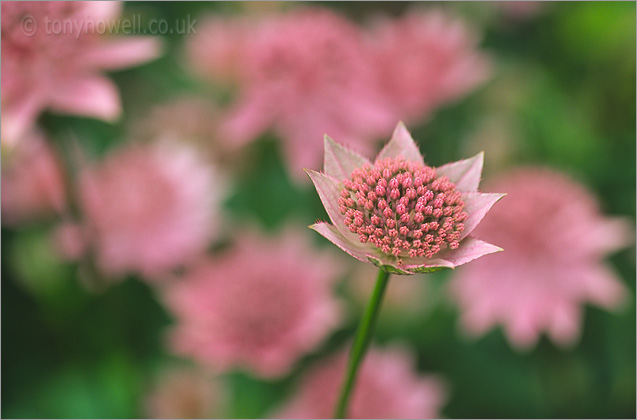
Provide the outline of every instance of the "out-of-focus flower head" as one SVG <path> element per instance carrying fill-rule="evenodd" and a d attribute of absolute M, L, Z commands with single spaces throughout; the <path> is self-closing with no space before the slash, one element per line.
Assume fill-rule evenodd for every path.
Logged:
<path fill-rule="evenodd" d="M 292 175 L 298 180 L 302 175 L 302 168 L 316 165 L 320 160 L 322 144 L 318 140 L 326 132 L 347 144 L 364 152 L 371 152 L 373 145 L 372 141 L 388 132 L 394 120 L 394 114 L 380 91 L 370 53 L 363 40 L 362 33 L 356 26 L 333 12 L 319 9 L 299 9 L 281 14 L 273 14 L 259 21 L 252 21 L 247 26 L 245 20 L 218 22 L 212 22 L 210 28 L 202 28 L 202 33 L 191 40 L 190 50 L 200 68 L 210 68 L 210 74 L 224 80 L 224 75 L 235 74 L 238 87 L 238 98 L 232 106 L 222 127 L 225 140 L 239 146 L 253 140 L 263 133 L 271 130 L 283 139 L 285 156 Z M 216 52 L 218 56 L 212 56 L 210 51 Z"/>
<path fill-rule="evenodd" d="M 425 164 L 418 147 L 403 124 L 399 122 L 391 139 L 378 155 L 374 163 L 336 143 L 326 135 L 324 173 L 308 170 L 307 171 L 333 224 L 322 222 L 309 226 L 352 256 L 364 262 L 368 261 L 390 272 L 401 274 L 436 271 L 445 268 L 453 268 L 490 253 L 501 251 L 498 247 L 469 236 L 484 216 L 504 194 L 486 194 L 478 192 L 483 160 L 483 153 L 468 159 L 433 168 Z"/>
<path fill-rule="evenodd" d="M 3 2 L 1 7 L 2 21 L 1 60 L 2 82 L 2 145 L 13 145 L 31 128 L 39 113 L 46 109 L 61 113 L 88 116 L 108 121 L 112 121 L 119 116 L 121 109 L 117 87 L 108 79 L 100 72 L 136 65 L 157 57 L 160 50 L 160 43 L 152 37 L 132 37 L 122 38 L 103 36 L 118 18 L 121 5 L 117 2 L 97 1 L 72 2 L 34 1 Z"/>
<path fill-rule="evenodd" d="M 100 164 L 89 167 L 82 172 L 80 183 L 80 199 L 85 221 L 86 240 L 91 244 L 99 267 L 106 273 L 115 276 L 130 272 L 140 273 L 149 278 L 155 278 L 194 259 L 207 247 L 218 227 L 218 207 L 224 188 L 223 182 L 213 168 L 200 160 L 195 150 L 185 145 L 165 141 L 147 145 L 130 145 L 115 151 Z"/>
<path fill-rule="evenodd" d="M 24 222 L 31 221 L 40 217 L 62 212 L 65 206 L 65 193 L 64 182 L 59 161 L 43 135 L 37 131 L 32 131 L 25 137 L 26 141 L 19 144 L 3 160 L 1 180 L 2 197 L 1 201 L 2 215 L 2 223 L 6 225 L 13 225 Z"/>
<path fill-rule="evenodd" d="M 371 48 L 375 54 L 374 67 L 378 70 L 379 82 L 395 113 L 395 120 L 418 121 L 429 115 L 436 107 L 461 97 L 486 80 L 490 72 L 489 60 L 484 54 L 476 50 L 476 45 L 479 39 L 461 20 L 449 16 L 438 10 L 426 12 L 413 11 L 397 19 L 383 18 L 378 20 L 373 28 L 370 38 Z"/>
<path fill-rule="evenodd" d="M 219 407 L 223 398 L 220 384 L 216 382 L 213 376 L 204 370 L 184 367 L 174 367 L 162 373 L 157 382 L 146 398 L 144 410 L 148 418 L 165 419 L 203 419 L 210 418 L 219 411 Z"/>
<path fill-rule="evenodd" d="M 403 348 L 395 347 L 386 349 L 371 348 L 363 361 L 353 392 L 348 414 L 348 418 L 379 418 L 395 419 L 440 418 L 440 409 L 446 398 L 445 387 L 440 379 L 433 376 L 416 374 L 412 355 Z M 347 352 L 342 352 L 318 365 L 314 366 L 303 378 L 297 395 L 272 417 L 276 418 L 331 418 L 345 372 L 347 357 Z"/>
<path fill-rule="evenodd" d="M 275 377 L 285 374 L 300 357 L 315 348 L 337 324 L 340 318 L 340 308 L 331 293 L 332 280 L 338 275 L 337 262 L 333 256 L 313 250 L 301 232 L 287 230 L 279 238 L 269 238 L 253 232 L 239 236 L 233 248 L 216 258 L 205 260 L 193 268 L 181 279 L 166 288 L 165 299 L 178 322 L 170 337 L 171 347 L 179 354 L 191 357 L 221 371 L 237 368 L 242 368 L 262 377 Z"/>
<path fill-rule="evenodd" d="M 482 259 L 459 271 L 451 284 L 451 289 L 462 310 L 462 326 L 473 335 L 479 335 L 498 324 L 502 325 L 511 343 L 519 348 L 528 348 L 534 345 L 542 332 L 546 332 L 559 345 L 569 345 L 578 338 L 581 321 L 581 303 L 588 302 L 607 308 L 616 307 L 622 300 L 626 290 L 614 273 L 601 261 L 604 255 L 625 246 L 634 232 L 629 223 L 622 219 L 604 217 L 591 193 L 579 184 L 554 170 L 528 167 L 503 175 L 489 184 L 489 189 L 508 192 L 507 198 L 484 219 L 476 231 L 480 236 L 498 243 L 506 250 L 505 255 L 493 255 Z"/>

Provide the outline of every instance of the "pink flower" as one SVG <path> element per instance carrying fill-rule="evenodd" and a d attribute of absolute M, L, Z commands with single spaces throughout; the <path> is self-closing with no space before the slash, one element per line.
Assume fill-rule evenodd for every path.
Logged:
<path fill-rule="evenodd" d="M 419 375 L 415 372 L 413 358 L 408 352 L 401 348 L 397 347 L 383 350 L 371 348 L 364 360 L 353 393 L 348 418 L 399 419 L 440 418 L 440 409 L 446 398 L 443 383 L 436 377 Z M 310 370 L 304 377 L 297 395 L 273 417 L 277 418 L 331 418 L 345 371 L 347 356 L 346 352 L 342 352 Z"/>
<path fill-rule="evenodd" d="M 240 367 L 262 377 L 276 377 L 286 374 L 298 358 L 315 348 L 337 324 L 340 318 L 339 306 L 331 294 L 331 282 L 338 273 L 336 261 L 329 255 L 315 252 L 301 233 L 289 230 L 279 238 L 271 239 L 252 233 L 240 237 L 234 247 L 218 258 L 205 260 L 188 272 L 185 277 L 167 289 L 165 299 L 177 320 L 177 325 L 170 338 L 172 348 L 179 354 L 188 356 L 222 371 Z"/>
<path fill-rule="evenodd" d="M 370 40 L 376 55 L 375 67 L 379 73 L 380 82 L 396 113 L 396 119 L 404 119 L 408 121 L 417 121 L 428 115 L 434 108 L 461 97 L 486 80 L 490 72 L 489 61 L 486 56 L 475 49 L 478 39 L 461 20 L 451 18 L 440 11 L 426 12 L 413 11 L 398 19 L 381 19 L 374 28 Z"/>
<path fill-rule="evenodd" d="M 196 75 L 214 83 L 221 84 L 238 83 L 244 70 L 243 65 L 244 60 L 248 59 L 247 54 L 247 42 L 256 23 L 247 17 L 243 16 L 230 19 L 215 17 L 207 19 L 198 24 L 197 33 L 191 37 L 186 46 L 186 50 L 189 66 Z"/>
<path fill-rule="evenodd" d="M 165 419 L 204 419 L 209 418 L 218 413 L 222 398 L 220 386 L 213 378 L 213 376 L 200 369 L 180 367 L 174 367 L 163 372 L 146 398 L 145 405 L 145 414 L 148 418 Z"/>
<path fill-rule="evenodd" d="M 581 303 L 588 302 L 608 308 L 614 307 L 621 302 L 626 289 L 612 271 L 600 261 L 604 255 L 625 245 L 634 232 L 624 219 L 608 219 L 601 215 L 594 197 L 584 187 L 555 171 L 529 167 L 504 175 L 490 185 L 492 189 L 508 192 L 507 199 L 485 219 L 477 230 L 480 235 L 501 245 L 506 249 L 506 254 L 489 256 L 458 272 L 451 285 L 452 291 L 462 310 L 462 324 L 468 332 L 478 336 L 497 324 L 503 325 L 511 343 L 519 348 L 529 348 L 533 345 L 544 330 L 558 345 L 572 344 L 578 337 L 581 320 Z"/>
<path fill-rule="evenodd" d="M 210 37 L 193 39 L 190 50 L 200 61 L 209 61 L 210 75 L 219 75 L 222 83 L 228 74 L 235 74 L 239 88 L 239 99 L 233 105 L 222 128 L 226 140 L 240 146 L 271 130 L 283 139 L 285 156 L 292 175 L 302 177 L 301 168 L 319 164 L 321 153 L 321 143 L 316 141 L 326 132 L 363 151 L 371 151 L 373 140 L 387 132 L 394 120 L 393 113 L 380 91 L 369 52 L 357 27 L 329 10 L 302 9 L 246 24 L 245 19 L 233 23 L 213 22 L 213 27 L 201 29 Z M 206 48 L 212 42 L 215 48 Z"/>
<path fill-rule="evenodd" d="M 15 149 L 3 154 L 3 160 L 1 182 L 2 197 L 1 201 L 2 213 L 2 223 L 6 225 L 12 225 L 33 220 L 43 216 L 62 212 L 65 207 L 65 192 L 63 175 L 57 158 L 41 133 L 37 132 L 30 132 L 24 142 L 17 145 Z"/>
<path fill-rule="evenodd" d="M 99 72 L 133 66 L 157 57 L 160 49 L 158 41 L 149 37 L 116 38 L 101 36 L 100 33 L 116 23 L 120 8 L 120 3 L 102 1 L 70 2 L 25 2 L 2 2 L 2 58 L 1 62 L 2 80 L 2 143 L 11 145 L 16 143 L 32 126 L 39 113 L 46 109 L 61 113 L 88 116 L 110 121 L 118 117 L 121 111 L 118 93 L 115 85 Z"/>
<path fill-rule="evenodd" d="M 128 146 L 113 153 L 99 166 L 87 169 L 82 176 L 80 198 L 89 236 L 88 240 L 94 244 L 98 264 L 103 271 L 112 275 L 120 275 L 131 271 L 138 272 L 148 277 L 158 276 L 193 259 L 206 248 L 217 228 L 217 206 L 222 185 L 211 167 L 201 162 L 194 150 L 175 143 L 163 142 L 148 146 L 135 145 Z"/>
<path fill-rule="evenodd" d="M 324 173 L 307 170 L 333 224 L 322 222 L 309 226 L 352 256 L 364 262 L 368 261 L 390 272 L 404 274 L 435 271 L 444 268 L 453 268 L 490 253 L 501 251 L 498 247 L 468 236 L 492 206 L 504 194 L 484 194 L 477 191 L 482 169 L 483 155 L 433 168 L 426 165 L 417 146 L 404 125 L 399 122 L 390 141 L 382 150 L 373 164 L 365 158 L 337 144 L 326 135 Z"/>

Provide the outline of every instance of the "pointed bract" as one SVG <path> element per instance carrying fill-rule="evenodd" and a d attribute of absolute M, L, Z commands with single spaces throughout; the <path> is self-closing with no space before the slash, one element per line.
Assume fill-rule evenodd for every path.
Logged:
<path fill-rule="evenodd" d="M 446 164 L 437 168 L 436 169 L 437 176 L 447 176 L 455 185 L 457 190 L 466 192 L 477 191 L 481 176 L 483 166 L 484 152 L 480 152 L 480 153 L 470 158 L 459 161 Z"/>
<path fill-rule="evenodd" d="M 338 144 L 327 135 L 325 135 L 324 140 L 325 151 L 324 162 L 324 173 L 340 181 L 349 178 L 353 170 L 361 167 L 365 164 L 372 164 L 369 160 L 362 156 Z"/>
<path fill-rule="evenodd" d="M 328 175 L 311 170 L 306 169 L 306 172 L 312 181 L 327 212 L 330 219 L 337 229 L 344 237 L 352 239 L 352 233 L 347 230 L 345 226 L 341 221 L 341 217 L 338 207 L 338 199 L 340 195 L 340 182 Z"/>
<path fill-rule="evenodd" d="M 467 237 L 471 233 L 484 217 L 494 204 L 507 194 L 491 193 L 483 193 L 471 192 L 462 194 L 465 205 L 464 211 L 466 211 L 468 215 L 467 219 L 464 223 L 464 230 L 460 237 L 461 240 Z"/>
<path fill-rule="evenodd" d="M 402 122 L 399 122 L 394 131 L 392 137 L 379 154 L 376 160 L 381 160 L 387 158 L 395 158 L 402 156 L 406 160 L 424 164 L 424 159 L 418 147 L 405 126 Z"/>
<path fill-rule="evenodd" d="M 459 266 L 481 257 L 490 254 L 503 251 L 503 249 L 494 245 L 472 237 L 466 237 L 463 241 L 461 246 L 454 250 L 448 249 L 440 253 L 440 258 L 444 259 L 452 263 L 455 268 Z"/>
<path fill-rule="evenodd" d="M 361 261 L 366 262 L 368 261 L 368 252 L 370 251 L 363 243 L 356 244 L 347 238 L 333 225 L 323 222 L 319 222 L 308 227 L 320 234 L 328 240 L 353 257 Z"/>

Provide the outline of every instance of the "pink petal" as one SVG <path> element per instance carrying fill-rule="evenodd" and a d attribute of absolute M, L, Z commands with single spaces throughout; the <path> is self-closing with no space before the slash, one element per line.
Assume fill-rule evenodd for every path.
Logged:
<path fill-rule="evenodd" d="M 86 14 L 86 18 L 97 23 L 98 22 L 110 22 L 119 17 L 122 9 L 123 3 L 118 1 L 85 1 L 83 4 L 83 10 Z"/>
<path fill-rule="evenodd" d="M 338 144 L 327 135 L 325 135 L 324 140 L 325 155 L 324 160 L 324 172 L 328 175 L 339 180 L 349 179 L 351 174 L 354 169 L 362 167 L 365 164 L 371 164 L 369 160 L 362 156 Z"/>
<path fill-rule="evenodd" d="M 334 226 L 324 222 L 320 222 L 310 226 L 309 227 L 317 232 L 344 251 L 353 257 L 364 262 L 368 262 L 367 252 L 370 251 L 361 242 L 355 243 L 347 238 Z"/>
<path fill-rule="evenodd" d="M 595 244 L 600 253 L 604 254 L 613 252 L 628 246 L 634 242 L 635 229 L 629 219 L 617 217 L 603 220 L 589 227 L 588 236 L 594 239 Z"/>
<path fill-rule="evenodd" d="M 603 264 L 597 264 L 594 266 L 585 266 L 578 274 L 578 279 L 583 290 L 584 294 L 583 298 L 591 302 L 610 310 L 615 307 L 620 307 L 627 301 L 628 291 L 618 276 L 610 268 Z"/>
<path fill-rule="evenodd" d="M 321 200 L 332 222 L 338 231 L 346 238 L 350 238 L 350 242 L 358 242 L 358 237 L 349 231 L 344 224 L 343 217 L 340 212 L 338 206 L 338 199 L 340 195 L 341 186 L 339 181 L 328 175 L 311 170 L 305 169 L 306 172 L 314 184 Z"/>
<path fill-rule="evenodd" d="M 157 38 L 151 37 L 128 37 L 102 43 L 93 47 L 84 54 L 83 64 L 91 68 L 108 70 L 124 68 L 134 66 L 155 59 L 160 55 L 162 48 L 161 42 Z"/>
<path fill-rule="evenodd" d="M 244 96 L 222 119 L 224 121 L 221 125 L 220 130 L 222 139 L 227 145 L 232 146 L 240 147 L 251 141 L 269 127 L 276 118 L 276 110 L 271 106 L 269 93 L 264 90 L 260 91 L 252 92 Z"/>
<path fill-rule="evenodd" d="M 377 158 L 379 160 L 390 157 L 391 158 L 396 158 L 400 156 L 404 157 L 406 160 L 424 164 L 424 160 L 418 147 L 405 126 L 402 122 L 399 122 L 394 131 L 391 139 L 390 140 L 381 151 Z"/>
<path fill-rule="evenodd" d="M 477 191 L 480 181 L 484 157 L 484 152 L 480 152 L 480 153 L 470 158 L 444 165 L 436 169 L 437 176 L 447 176 L 449 180 L 455 183 L 456 187 L 459 191 Z"/>
<path fill-rule="evenodd" d="M 580 331 L 581 316 L 579 306 L 567 300 L 561 300 L 554 302 L 548 322 L 548 333 L 555 342 L 564 347 L 571 345 L 578 339 Z"/>
<path fill-rule="evenodd" d="M 438 271 L 445 268 L 454 268 L 454 264 L 451 262 L 443 258 L 420 259 L 416 258 L 403 258 L 404 263 L 401 267 L 407 270 L 411 273 L 426 273 L 431 272 Z"/>
<path fill-rule="evenodd" d="M 468 218 L 464 223 L 464 230 L 461 235 L 461 240 L 469 235 L 484 217 L 494 204 L 507 194 L 491 193 L 487 193 L 469 192 L 461 194 L 465 204 L 464 212 L 465 210 L 468 214 Z"/>
<path fill-rule="evenodd" d="M 439 258 L 450 262 L 455 267 L 459 266 L 486 255 L 502 251 L 502 248 L 472 237 L 467 237 L 461 242 L 459 247 L 454 250 L 450 249 L 440 252 Z"/>
<path fill-rule="evenodd" d="M 2 104 L 2 114 L 0 128 L 1 133 L 0 135 L 3 146 L 13 147 L 33 126 L 38 114 L 42 108 L 42 100 L 41 96 L 34 92 L 30 93 L 9 104 Z"/>
<path fill-rule="evenodd" d="M 120 114 L 121 110 L 118 92 L 116 87 L 109 79 L 100 76 L 86 75 L 69 81 L 62 86 L 54 93 L 51 103 L 51 109 L 58 112 L 74 114 L 93 117 L 108 121 L 114 121 Z"/>

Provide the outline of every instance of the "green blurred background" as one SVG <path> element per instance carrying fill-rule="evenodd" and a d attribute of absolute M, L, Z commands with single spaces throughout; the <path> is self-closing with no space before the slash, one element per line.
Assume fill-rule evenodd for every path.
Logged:
<path fill-rule="evenodd" d="M 451 9 L 484 33 L 482 47 L 494 60 L 494 77 L 466 98 L 436 111 L 430 120 L 410 128 L 432 166 L 486 151 L 485 178 L 523 163 L 548 165 L 576 177 L 599 197 L 605 214 L 635 218 L 635 2 L 579 2 L 545 3 L 532 16 L 512 18 L 490 3 L 423 4 Z M 148 285 L 133 277 L 98 294 L 87 292 L 78 279 L 78 267 L 58 261 L 47 239 L 53 223 L 48 222 L 15 230 L 2 227 L 2 417 L 121 418 L 145 416 L 141 403 L 154 375 L 172 358 L 163 347 L 163 333 L 171 320 Z M 450 272 L 435 273 L 427 277 L 425 309 L 408 314 L 382 312 L 376 337 L 378 342 L 408 341 L 417 351 L 419 370 L 441 374 L 451 387 L 442 415 L 452 418 L 535 418 L 540 417 L 635 418 L 635 250 L 633 246 L 612 256 L 610 261 L 632 293 L 626 308 L 617 314 L 586 306 L 582 337 L 574 349 L 562 350 L 544 338 L 529 352 L 513 351 L 498 328 L 478 340 L 467 341 L 457 331 L 457 310 L 445 300 L 443 291 Z M 192 77 L 183 66 L 183 35 L 165 35 L 167 52 L 161 59 L 134 69 L 111 74 L 120 88 L 125 111 L 123 121 L 114 125 L 87 119 L 44 115 L 40 123 L 56 136 L 72 131 L 97 156 L 125 139 L 132 122 L 146 114 L 154 105 L 188 93 L 219 95 Z M 278 142 L 267 137 L 247 147 L 251 166 L 240 173 L 224 206 L 228 214 L 257 221 L 273 231 L 292 219 L 304 226 L 325 215 L 316 193 L 310 185 L 300 186 L 289 180 Z M 265 382 L 237 372 L 224 377 L 230 399 L 223 416 L 239 418 L 262 417 L 289 395 L 297 378 L 313 360 L 343 345 L 353 334 L 360 307 L 352 305 L 350 319 L 319 351 L 303 359 L 293 375 L 277 381 Z M 165 3 L 127 3 L 123 13 L 173 21 L 213 13 L 243 13 L 250 3 Z M 318 3 L 314 5 L 336 9 L 362 25 L 377 12 L 398 15 L 414 3 Z M 315 234 L 316 244 L 328 245 Z"/>

